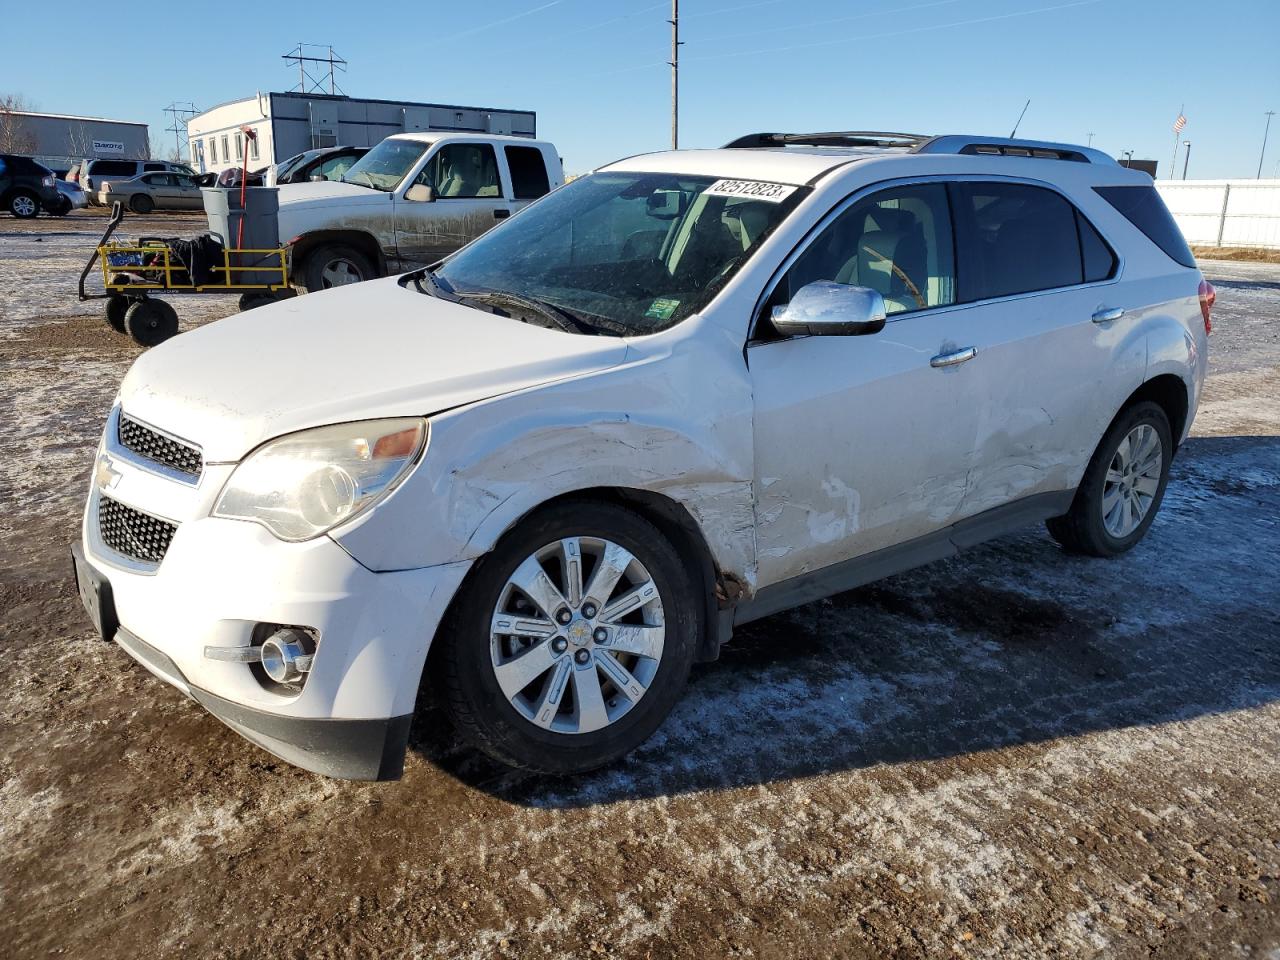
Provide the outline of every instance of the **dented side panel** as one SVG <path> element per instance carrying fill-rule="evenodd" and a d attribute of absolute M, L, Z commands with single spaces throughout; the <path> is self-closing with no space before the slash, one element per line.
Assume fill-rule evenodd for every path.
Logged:
<path fill-rule="evenodd" d="M 334 535 L 361 563 L 378 570 L 403 569 L 452 562 L 482 555 L 525 514 L 553 498 L 598 487 L 644 490 L 664 495 L 685 508 L 699 525 L 720 573 L 753 589 L 756 577 L 752 483 L 751 394 L 740 347 L 723 331 L 696 316 L 664 334 L 633 342 L 625 362 L 611 369 L 499 397 L 433 417 L 428 449 L 422 464 L 387 502 Z"/>

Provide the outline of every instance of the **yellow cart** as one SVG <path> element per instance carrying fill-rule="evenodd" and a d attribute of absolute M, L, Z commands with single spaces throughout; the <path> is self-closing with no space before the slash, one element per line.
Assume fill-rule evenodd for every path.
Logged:
<path fill-rule="evenodd" d="M 157 344 L 177 333 L 178 319 L 175 309 L 166 301 L 150 296 L 152 292 L 185 294 L 240 293 L 239 307 L 241 312 L 294 294 L 289 284 L 287 248 L 221 248 L 221 264 L 216 261 L 207 271 L 214 282 L 195 283 L 187 266 L 175 258 L 167 240 L 141 237 L 135 244 L 110 239 L 124 217 L 122 202 L 115 201 L 106 230 L 81 273 L 78 288 L 79 300 L 106 299 L 105 316 L 112 329 L 128 334 L 145 347 Z M 85 283 L 96 262 L 100 264 L 105 292 L 100 294 L 86 293 Z"/>

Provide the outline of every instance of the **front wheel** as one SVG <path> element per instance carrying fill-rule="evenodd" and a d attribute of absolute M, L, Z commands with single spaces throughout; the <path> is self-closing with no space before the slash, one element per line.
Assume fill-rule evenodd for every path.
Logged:
<path fill-rule="evenodd" d="M 302 285 L 308 293 L 368 280 L 375 276 L 375 269 L 369 258 L 359 251 L 346 245 L 331 244 L 318 247 L 307 256 L 302 272 Z"/>
<path fill-rule="evenodd" d="M 1144 537 L 1155 517 L 1166 489 L 1174 447 L 1168 418 L 1160 406 L 1145 400 L 1121 412 L 1102 440 L 1089 463 L 1068 513 L 1047 522 L 1048 532 L 1069 552 L 1105 557 L 1113 556 L 1131 549 Z"/>
<path fill-rule="evenodd" d="M 432 660 L 452 718 L 464 738 L 504 764 L 537 772 L 561 775 L 583 772 L 612 762 L 645 741 L 665 719 L 682 691 L 694 657 L 702 604 L 694 595 L 691 576 L 669 542 L 654 525 L 630 510 L 603 503 L 569 502 L 538 513 L 502 539 L 492 553 L 480 561 L 458 597 L 437 641 L 444 646 Z"/>
<path fill-rule="evenodd" d="M 26 192 L 17 192 L 11 196 L 8 202 L 8 207 L 11 214 L 17 218 L 28 219 L 36 217 L 40 210 L 40 203 L 38 197 Z"/>

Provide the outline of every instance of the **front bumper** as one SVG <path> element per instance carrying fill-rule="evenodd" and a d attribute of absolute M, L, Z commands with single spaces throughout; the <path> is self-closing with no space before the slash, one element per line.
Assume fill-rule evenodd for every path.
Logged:
<path fill-rule="evenodd" d="M 282 543 L 257 524 L 204 516 L 180 522 L 162 561 L 149 568 L 116 554 L 102 542 L 97 530 L 98 490 L 91 492 L 80 545 L 81 560 L 107 582 L 113 610 L 103 631 L 150 671 L 188 695 L 249 740 L 297 766 L 327 775 L 356 779 L 385 779 L 399 776 L 409 727 L 428 649 L 446 609 L 469 566 L 468 562 L 386 573 L 370 572 L 328 536 L 298 544 Z M 205 647 L 249 647 L 263 624 L 306 627 L 319 637 L 312 666 L 299 692 L 270 683 L 253 664 L 206 657 Z M 109 495 L 123 501 L 134 488 L 123 484 Z"/>

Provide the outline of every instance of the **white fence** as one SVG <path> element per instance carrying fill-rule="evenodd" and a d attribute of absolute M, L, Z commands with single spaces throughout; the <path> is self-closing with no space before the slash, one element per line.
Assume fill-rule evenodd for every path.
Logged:
<path fill-rule="evenodd" d="M 1280 179 L 1236 180 L 1156 181 L 1155 186 L 1190 244 L 1207 246 L 1280 248 Z"/>

